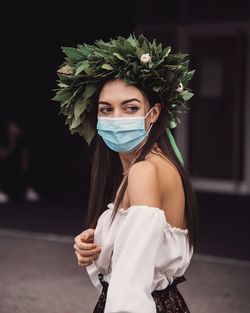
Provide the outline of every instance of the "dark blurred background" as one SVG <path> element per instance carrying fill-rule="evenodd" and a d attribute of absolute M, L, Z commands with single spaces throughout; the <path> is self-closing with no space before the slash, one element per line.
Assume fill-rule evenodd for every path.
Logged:
<path fill-rule="evenodd" d="M 79 43 L 92 43 L 95 38 L 107 40 L 118 35 L 127 36 L 134 31 L 172 46 L 172 51 L 181 51 L 190 54 L 190 67 L 197 69 L 191 86 L 194 90 L 195 96 L 189 103 L 191 110 L 188 116 L 180 116 L 183 124 L 174 132 L 195 188 L 199 209 L 198 241 L 197 252 L 243 259 L 250 259 L 250 249 L 248 243 L 250 236 L 249 220 L 250 216 L 250 102 L 249 84 L 250 80 L 250 22 L 249 1 L 214 1 L 181 0 L 175 1 L 145 1 L 139 0 L 122 2 L 95 2 L 41 3 L 10 3 L 2 8 L 2 15 L 7 16 L 7 22 L 1 22 L 2 38 L 1 60 L 2 80 L 0 111 L 0 147 L 6 147 L 5 137 L 7 128 L 12 139 L 18 138 L 18 144 L 8 162 L 1 161 L 0 179 L 5 182 L 4 186 L 0 186 L 2 194 L 0 227 L 53 233 L 74 235 L 83 229 L 87 205 L 90 170 L 88 146 L 80 136 L 70 134 L 57 104 L 51 100 L 57 79 L 56 70 L 63 61 L 62 46 L 75 46 Z M 26 170 L 25 178 L 20 173 L 20 167 L 16 165 L 21 159 Z M 28 185 L 32 189 L 30 193 L 24 197 Z"/>

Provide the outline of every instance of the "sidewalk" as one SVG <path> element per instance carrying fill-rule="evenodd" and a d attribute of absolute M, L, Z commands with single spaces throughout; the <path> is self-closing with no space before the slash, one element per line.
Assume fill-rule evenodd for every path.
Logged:
<path fill-rule="evenodd" d="M 73 238 L 65 236 L 38 234 L 0 229 L 0 313 L 91 313 L 98 297 L 97 292 L 91 284 L 84 268 L 78 267 L 73 249 Z M 192 313 L 227 313 L 250 312 L 249 292 L 250 268 L 250 262 L 230 259 L 204 256 L 195 254 L 185 275 L 187 281 L 177 286 L 186 300 Z"/>

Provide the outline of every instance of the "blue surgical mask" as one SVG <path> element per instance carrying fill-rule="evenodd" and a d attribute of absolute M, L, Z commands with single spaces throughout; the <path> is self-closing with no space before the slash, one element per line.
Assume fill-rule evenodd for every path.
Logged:
<path fill-rule="evenodd" d="M 145 139 L 149 132 L 153 124 L 152 123 L 148 131 L 145 130 L 145 123 L 144 121 L 152 109 L 150 109 L 146 116 L 122 117 L 115 118 L 105 117 L 98 117 L 97 127 L 98 133 L 102 138 L 108 147 L 112 150 L 118 152 L 128 152 L 132 151 Z"/>

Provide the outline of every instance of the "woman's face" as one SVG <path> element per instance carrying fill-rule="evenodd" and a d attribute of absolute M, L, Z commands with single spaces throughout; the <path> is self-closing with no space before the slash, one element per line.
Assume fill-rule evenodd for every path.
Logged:
<path fill-rule="evenodd" d="M 145 116 L 150 108 L 148 101 L 139 89 L 131 85 L 127 85 L 124 81 L 120 79 L 116 79 L 108 82 L 104 85 L 100 93 L 98 103 L 98 116 L 113 117 L 124 117 Z M 160 112 L 160 104 L 156 103 L 149 114 L 145 120 L 145 127 L 146 131 L 149 128 L 150 124 L 155 122 Z"/>

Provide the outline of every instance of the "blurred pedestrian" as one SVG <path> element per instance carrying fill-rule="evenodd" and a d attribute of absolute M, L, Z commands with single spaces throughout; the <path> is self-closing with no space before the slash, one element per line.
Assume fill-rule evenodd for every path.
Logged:
<path fill-rule="evenodd" d="M 31 150 L 27 143 L 25 142 L 23 129 L 13 120 L 5 121 L 5 125 L 1 127 L 0 144 L 0 203 L 7 203 L 10 199 L 9 195 L 6 190 L 9 186 L 11 189 L 15 188 L 15 184 L 21 182 L 23 185 L 24 192 L 23 195 L 25 200 L 30 201 L 37 201 L 40 199 L 40 195 L 38 193 L 34 188 L 31 182 Z"/>

